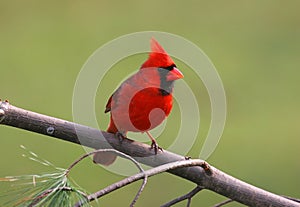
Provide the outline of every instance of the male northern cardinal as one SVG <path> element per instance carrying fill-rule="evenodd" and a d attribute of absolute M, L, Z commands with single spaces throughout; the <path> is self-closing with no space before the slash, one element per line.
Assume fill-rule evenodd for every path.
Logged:
<path fill-rule="evenodd" d="M 136 132 L 146 132 L 152 141 L 151 148 L 154 148 L 156 154 L 158 149 L 162 150 L 157 144 L 156 140 L 150 135 L 149 131 L 162 123 L 164 119 L 168 116 L 172 108 L 172 95 L 174 83 L 175 80 L 183 78 L 183 74 L 179 71 L 171 58 L 153 37 L 151 40 L 151 51 L 147 60 L 142 65 L 139 71 L 124 81 L 109 99 L 104 113 L 111 112 L 110 121 L 107 132 L 113 133 L 120 137 L 126 137 L 126 133 L 129 131 Z M 99 152 L 94 155 L 94 162 L 106 165 L 113 163 L 116 158 L 115 154 L 108 152 Z"/>

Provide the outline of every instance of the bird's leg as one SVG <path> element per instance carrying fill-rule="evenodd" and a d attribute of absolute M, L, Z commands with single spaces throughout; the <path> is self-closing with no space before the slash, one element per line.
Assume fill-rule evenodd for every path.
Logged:
<path fill-rule="evenodd" d="M 149 131 L 146 131 L 147 136 L 148 135 L 152 142 L 151 145 L 151 149 L 154 149 L 156 155 L 157 153 L 158 150 L 163 151 L 163 149 L 162 148 L 158 146 L 157 142 L 153 136 L 151 135 Z"/>

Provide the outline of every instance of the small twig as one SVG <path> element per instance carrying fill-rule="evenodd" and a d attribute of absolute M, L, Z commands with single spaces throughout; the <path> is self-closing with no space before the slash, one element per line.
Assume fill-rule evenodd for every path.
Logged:
<path fill-rule="evenodd" d="M 121 152 L 114 149 L 97 149 L 99 150 L 95 150 L 86 154 L 85 154 L 72 163 L 66 170 L 65 174 L 68 175 L 71 169 L 77 164 L 85 158 L 96 153 L 101 152 L 112 152 L 131 161 L 133 162 L 140 171 L 141 172 L 143 172 L 144 171 L 140 164 L 134 159 L 130 156 L 126 154 Z"/>
<path fill-rule="evenodd" d="M 140 172 L 144 172 L 144 170 L 140 164 L 134 159 L 130 156 L 126 154 L 121 152 L 114 149 L 98 149 L 100 150 L 95 150 L 86 154 L 85 154 L 71 164 L 67 169 L 65 173 L 66 177 L 67 176 L 72 168 L 81 161 L 85 158 L 96 153 L 101 152 L 113 152 L 120 156 L 125 158 L 131 161 L 136 165 Z M 130 206 L 134 206 L 134 205 L 138 199 L 142 192 L 147 182 L 147 176 L 145 176 L 142 184 L 140 188 L 132 202 Z"/>
<path fill-rule="evenodd" d="M 82 206 L 85 202 L 90 202 L 107 194 L 118 189 L 123 187 L 136 181 L 142 179 L 146 177 L 150 177 L 157 174 L 171 170 L 183 167 L 200 166 L 209 166 L 205 161 L 201 160 L 185 160 L 181 161 L 178 161 L 170 163 L 165 164 L 140 173 L 134 175 L 126 178 L 107 187 L 88 196 L 86 201 L 80 201 L 74 205 L 74 207 L 78 207 Z M 210 166 L 209 168 L 209 173 L 212 173 Z"/>
<path fill-rule="evenodd" d="M 132 202 L 131 201 L 130 207 L 133 207 L 137 201 L 139 197 L 144 189 L 146 185 L 148 180 L 148 176 L 146 174 L 143 180 L 143 182 L 140 188 Z"/>
<path fill-rule="evenodd" d="M 202 186 L 198 186 L 193 189 L 193 190 L 188 193 L 173 200 L 167 203 L 162 205 L 161 207 L 168 207 L 180 202 L 184 200 L 188 200 L 187 205 L 187 207 L 189 207 L 190 206 L 192 197 L 197 194 L 197 193 L 203 189 L 203 187 Z"/>
<path fill-rule="evenodd" d="M 234 202 L 234 200 L 230 199 L 228 199 L 215 205 L 212 207 L 220 207 L 232 202 Z"/>

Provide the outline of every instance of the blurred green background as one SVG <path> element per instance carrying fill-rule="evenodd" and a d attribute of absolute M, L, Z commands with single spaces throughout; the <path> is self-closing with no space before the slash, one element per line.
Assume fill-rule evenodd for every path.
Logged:
<path fill-rule="evenodd" d="M 0 1 L 0 97 L 19 107 L 68 120 L 72 120 L 72 94 L 77 75 L 87 59 L 97 48 L 121 35 L 146 30 L 164 31 L 182 36 L 198 45 L 209 57 L 217 68 L 226 90 L 228 109 L 227 120 L 224 133 L 217 148 L 208 160 L 214 166 L 240 179 L 278 194 L 300 197 L 300 166 L 299 162 L 300 148 L 299 106 L 300 66 L 300 22 L 300 1 L 239 1 L 235 0 L 210 2 L 204 1 L 77 1 Z M 0 176 L 42 173 L 48 171 L 44 167 L 21 156 L 24 151 L 18 147 L 22 144 L 44 158 L 61 167 L 66 167 L 85 151 L 79 146 L 40 135 L 0 125 L 1 144 L 0 149 Z M 136 206 L 157 206 L 189 191 L 194 187 L 192 183 L 168 174 L 163 174 L 151 178 Z M 90 160 L 86 160 L 75 168 L 72 177 L 83 187 L 92 192 L 122 178 L 92 164 Z M 124 77 L 138 68 L 146 56 L 137 56 L 138 60 L 120 61 L 120 68 L 129 68 L 114 79 L 105 82 L 107 91 L 98 94 L 96 102 L 100 106 L 96 110 L 101 121 L 100 128 L 105 128 L 109 117 L 103 114 L 104 106 L 109 95 Z M 103 206 L 128 206 L 140 184 L 139 182 L 102 198 L 99 203 Z M 200 135 L 189 155 L 198 156 L 203 142 L 202 138 L 207 132 L 209 120 L 209 101 L 203 85 L 197 97 L 203 106 L 202 110 L 203 114 Z M 192 206 L 210 206 L 223 200 L 224 197 L 205 191 L 196 196 L 192 202 Z M 198 80 L 187 72 L 185 80 L 193 85 Z M 166 136 L 161 143 L 163 147 L 172 142 L 172 136 Z M 175 119 L 178 112 L 176 106 L 171 116 Z M 227 206 L 242 206 L 235 203 Z M 0 192 L 5 190 L 1 183 Z M 184 202 L 176 206 L 185 206 Z"/>

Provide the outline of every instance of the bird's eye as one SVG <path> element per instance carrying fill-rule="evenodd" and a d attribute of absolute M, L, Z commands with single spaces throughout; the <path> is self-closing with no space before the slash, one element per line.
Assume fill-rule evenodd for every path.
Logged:
<path fill-rule="evenodd" d="M 161 67 L 169 71 L 173 70 L 174 66 L 175 67 L 177 66 L 174 64 L 170 65 L 172 66 L 165 67 Z"/>

